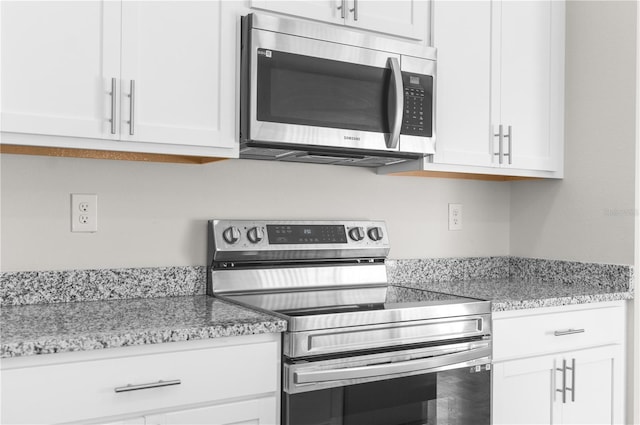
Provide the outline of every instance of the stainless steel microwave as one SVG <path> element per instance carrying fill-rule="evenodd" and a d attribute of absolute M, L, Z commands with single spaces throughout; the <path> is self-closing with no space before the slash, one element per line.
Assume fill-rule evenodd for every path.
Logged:
<path fill-rule="evenodd" d="M 436 51 L 432 48 L 328 25 L 311 23 L 250 13 L 242 18 L 241 65 L 240 158 L 367 166 L 374 167 L 420 158 L 435 152 L 435 121 Z"/>

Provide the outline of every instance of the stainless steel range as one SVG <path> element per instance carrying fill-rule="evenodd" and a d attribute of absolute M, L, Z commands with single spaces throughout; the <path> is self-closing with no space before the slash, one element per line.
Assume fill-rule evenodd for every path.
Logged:
<path fill-rule="evenodd" d="M 391 285 L 387 281 L 385 260 L 390 248 L 385 222 L 380 221 L 281 221 L 259 220 L 210 220 L 209 225 L 208 294 L 280 316 L 288 322 L 288 330 L 283 335 L 282 392 L 282 425 L 354 424 L 371 425 L 430 424 L 490 424 L 490 390 L 491 326 L 489 302 Z"/>

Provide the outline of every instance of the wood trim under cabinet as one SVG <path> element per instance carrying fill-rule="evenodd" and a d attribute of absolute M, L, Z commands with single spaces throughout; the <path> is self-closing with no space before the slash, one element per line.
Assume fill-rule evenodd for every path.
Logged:
<path fill-rule="evenodd" d="M 390 176 L 403 176 L 422 177 L 443 178 L 466 179 L 490 181 L 506 181 L 529 180 L 542 180 L 541 178 L 535 177 L 513 176 L 484 174 L 464 173 L 452 172 L 430 171 L 407 171 L 405 172 L 397 172 L 386 174 Z"/>
<path fill-rule="evenodd" d="M 0 153 L 5 154 L 35 155 L 42 156 L 66 157 L 100 159 L 134 161 L 175 163 L 196 164 L 203 164 L 224 160 L 228 158 L 191 156 L 135 152 L 127 152 L 85 149 L 59 148 L 51 147 L 28 146 L 5 144 L 0 144 Z"/>

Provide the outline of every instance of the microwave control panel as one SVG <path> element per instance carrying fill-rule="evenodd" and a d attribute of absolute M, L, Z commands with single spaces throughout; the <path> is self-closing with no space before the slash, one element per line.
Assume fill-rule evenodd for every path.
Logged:
<path fill-rule="evenodd" d="M 432 108 L 433 80 L 432 76 L 416 74 L 407 72 L 402 72 L 404 91 L 404 100 L 403 121 L 401 129 L 401 134 L 428 137 L 432 137 Z"/>

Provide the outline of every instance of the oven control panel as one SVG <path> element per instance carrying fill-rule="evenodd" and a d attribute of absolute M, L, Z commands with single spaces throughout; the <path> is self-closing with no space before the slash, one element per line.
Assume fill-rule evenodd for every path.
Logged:
<path fill-rule="evenodd" d="M 386 225 L 383 221 L 279 221 L 257 220 L 209 220 L 210 253 L 214 254 L 222 252 L 236 252 L 242 259 L 253 255 L 260 257 L 261 252 L 278 252 L 281 259 L 312 258 L 305 254 L 311 252 L 322 253 L 318 258 L 341 258 L 361 256 L 385 257 L 389 247 Z"/>

